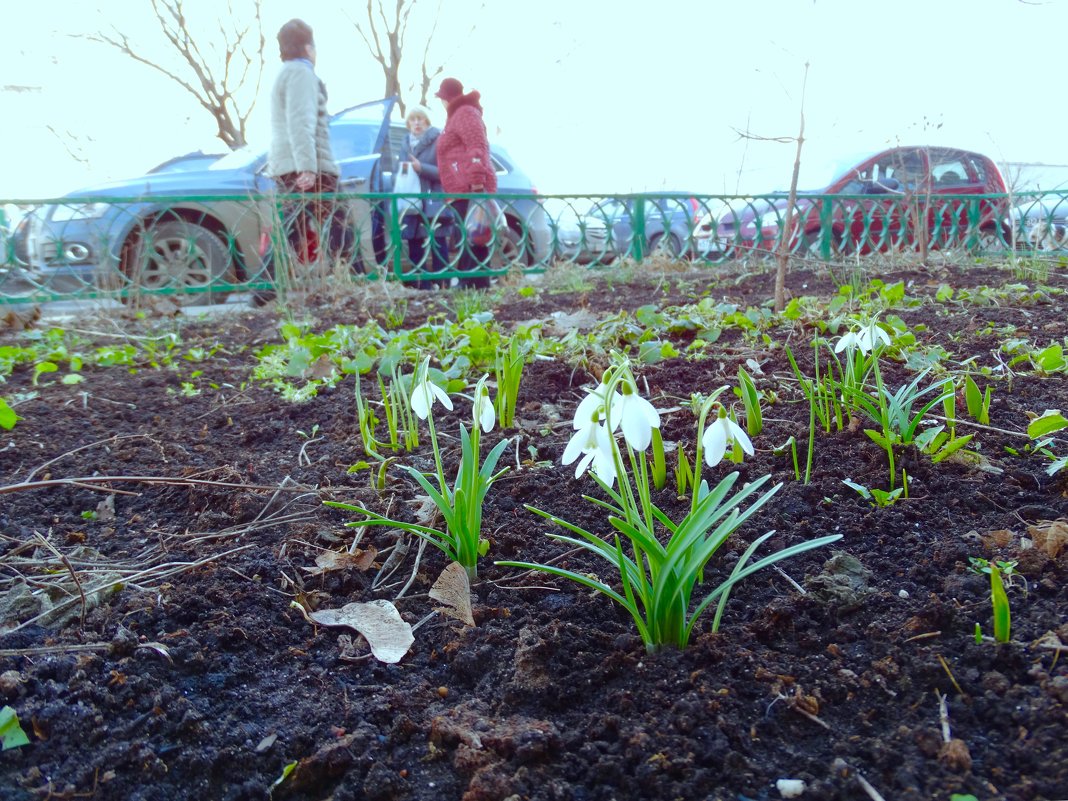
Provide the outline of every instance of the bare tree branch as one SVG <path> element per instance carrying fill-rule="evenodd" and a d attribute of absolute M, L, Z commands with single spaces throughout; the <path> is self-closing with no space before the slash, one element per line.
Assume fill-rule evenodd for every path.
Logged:
<path fill-rule="evenodd" d="M 386 96 L 397 95 L 399 111 L 404 115 L 408 104 L 407 94 L 417 95 L 419 103 L 426 104 L 433 80 L 443 73 L 447 59 L 442 60 L 432 67 L 431 48 L 438 38 L 442 4 L 441 0 L 437 4 L 429 31 L 422 45 L 422 55 L 418 79 L 407 84 L 407 93 L 402 91 L 401 71 L 404 53 L 414 49 L 409 41 L 409 28 L 417 5 L 415 0 L 367 0 L 361 21 L 350 19 L 367 48 L 369 54 L 382 71 Z M 477 24 L 472 24 L 467 39 L 474 33 Z M 477 12 L 471 16 L 477 20 L 482 16 Z M 480 6 L 479 13 L 486 6 L 484 1 Z M 464 42 L 456 42 L 457 50 Z"/>
<path fill-rule="evenodd" d="M 231 28 L 219 17 L 217 40 L 210 38 L 201 41 L 195 36 L 184 8 L 184 0 L 150 0 L 162 36 L 184 64 L 181 71 L 165 65 L 167 60 L 160 55 L 145 55 L 146 49 L 134 44 L 126 33 L 115 26 L 112 31 L 85 35 L 86 39 L 111 46 L 128 57 L 155 70 L 190 93 L 215 119 L 218 137 L 233 150 L 246 144 L 247 124 L 260 89 L 264 67 L 265 38 L 263 32 L 261 10 L 262 0 L 251 0 L 252 18 L 242 28 L 236 21 Z M 232 0 L 228 0 L 226 20 L 242 20 L 244 16 L 235 11 Z"/>

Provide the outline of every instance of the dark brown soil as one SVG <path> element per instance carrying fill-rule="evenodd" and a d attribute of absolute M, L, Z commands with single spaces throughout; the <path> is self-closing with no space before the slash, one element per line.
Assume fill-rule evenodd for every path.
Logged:
<path fill-rule="evenodd" d="M 414 546 L 386 586 L 374 587 L 383 557 L 367 570 L 310 571 L 323 549 L 344 550 L 353 540 L 346 515 L 321 501 L 340 500 L 406 511 L 416 488 L 397 468 L 381 496 L 348 467 L 363 458 L 350 379 L 300 405 L 251 380 L 255 349 L 277 338 L 277 311 L 246 312 L 180 328 L 182 347 L 222 345 L 209 361 L 85 369 L 77 386 L 19 365 L 1 388 L 6 397 L 36 390 L 0 448 L 0 595 L 66 585 L 68 615 L 63 625 L 30 623 L 32 605 L 0 623 L 0 704 L 13 706 L 32 743 L 0 754 L 2 799 L 266 799 L 290 762 L 297 768 L 272 791 L 275 799 L 531 801 L 777 799 L 779 778 L 803 779 L 806 799 L 949 800 L 954 793 L 1026 801 L 1068 799 L 1068 666 L 1056 644 L 1067 643 L 1068 553 L 1023 547 L 1040 522 L 1068 518 L 1067 475 L 1047 476 L 1048 458 L 1025 453 L 1028 414 L 1066 406 L 1068 376 L 1004 370 L 999 347 L 1009 325 L 1041 344 L 1065 341 L 1068 299 L 1056 291 L 1011 304 L 924 304 L 891 311 L 957 362 L 972 357 L 995 372 L 990 427 L 969 427 L 983 463 L 936 463 L 910 450 L 899 454 L 912 479 L 909 499 L 876 509 L 841 481 L 886 487 L 885 454 L 859 429 L 817 436 L 811 483 L 796 480 L 789 458 L 772 452 L 791 435 L 807 440 L 808 416 L 781 345 L 791 341 L 806 370 L 813 320 L 781 321 L 768 341 L 729 328 L 696 359 L 673 358 L 639 369 L 658 408 L 680 407 L 693 392 L 732 383 L 747 358 L 763 365 L 757 385 L 777 393 L 754 457 L 737 468 L 746 481 L 770 472 L 782 491 L 709 566 L 708 581 L 720 581 L 749 541 L 771 528 L 776 548 L 837 531 L 844 539 L 751 578 L 734 592 L 718 634 L 706 619 L 690 648 L 647 654 L 626 613 L 582 587 L 493 565 L 493 559 L 550 560 L 566 551 L 522 505 L 529 502 L 602 532 L 608 525 L 581 496 L 596 488 L 558 463 L 570 431 L 568 413 L 602 365 L 535 361 L 524 374 L 510 472 L 489 494 L 483 527 L 493 543 L 474 587 L 474 629 L 435 612 L 427 592 L 447 560 L 430 547 L 416 565 Z M 582 309 L 601 316 L 640 306 L 689 303 L 704 294 L 761 309 L 772 291 L 769 275 L 709 282 L 709 273 L 666 272 L 653 281 L 593 279 L 593 288 L 524 298 L 513 288 L 499 292 L 495 318 L 509 325 Z M 360 636 L 309 624 L 301 611 L 395 596 L 414 570 L 414 581 L 396 606 L 417 629 L 410 653 L 392 666 L 372 659 Z M 1012 641 L 976 643 L 975 624 L 992 633 L 989 579 L 968 570 L 969 556 L 1019 560 L 1011 588 Z M 910 296 L 933 297 L 938 285 L 999 287 L 1014 280 L 1007 271 L 977 267 L 881 276 L 908 281 Z M 317 329 L 384 316 L 386 305 L 371 295 L 311 306 Z M 454 304 L 452 295 L 411 292 L 404 327 Z M 65 322 L 103 345 L 140 324 L 127 320 Z M 796 295 L 834 296 L 838 286 L 825 275 L 797 271 L 789 280 Z M 665 416 L 664 436 L 693 447 L 695 420 L 682 408 Z M 369 529 L 360 546 L 384 552 L 399 539 L 396 531 Z M 858 587 L 831 578 L 849 556 L 860 562 Z M 121 582 L 122 590 L 83 602 L 70 571 L 84 589 Z M 572 554 L 562 564 L 609 578 L 604 565 Z M 890 362 L 886 382 L 896 388 L 910 374 Z M 938 698 L 944 697 L 952 742 L 944 742 Z M 425 448 L 400 460 L 425 469 L 429 450 Z M 454 433 L 463 405 L 437 425 Z M 683 352 L 694 336 L 664 333 Z M 670 484 L 657 501 L 678 510 Z M 731 470 L 723 464 L 705 474 L 713 482 Z M 65 480 L 124 475 L 103 484 Z M 185 398 L 185 380 L 203 391 Z"/>

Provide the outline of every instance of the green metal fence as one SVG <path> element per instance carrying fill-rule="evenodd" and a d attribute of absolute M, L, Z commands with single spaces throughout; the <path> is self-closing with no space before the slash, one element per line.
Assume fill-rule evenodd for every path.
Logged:
<path fill-rule="evenodd" d="M 1024 193 L 1010 195 L 871 192 L 852 195 L 800 194 L 788 216 L 786 195 L 713 196 L 655 193 L 608 196 L 507 194 L 448 197 L 437 195 L 227 195 L 128 197 L 99 196 L 8 202 L 18 208 L 17 219 L 0 219 L 0 303 L 162 294 L 219 296 L 237 292 L 283 290 L 316 282 L 388 278 L 424 287 L 456 283 L 479 286 L 507 274 L 543 271 L 555 263 L 604 264 L 627 258 L 640 262 L 651 257 L 708 263 L 769 258 L 784 244 L 793 258 L 829 261 L 891 252 L 922 259 L 931 251 L 1058 253 L 1068 251 L 1068 193 Z M 482 229 L 473 228 L 474 209 L 481 213 Z"/>

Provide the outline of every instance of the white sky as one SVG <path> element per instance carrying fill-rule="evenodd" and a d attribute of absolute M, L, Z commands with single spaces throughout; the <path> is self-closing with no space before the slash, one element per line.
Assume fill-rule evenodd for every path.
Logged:
<path fill-rule="evenodd" d="M 1063 89 L 1068 0 L 764 0 L 758 4 L 715 0 L 489 0 L 479 14 L 480 0 L 446 0 L 434 50 L 446 71 L 482 93 L 490 135 L 506 147 L 544 193 L 597 193 L 674 189 L 710 194 L 770 190 L 788 185 L 794 145 L 740 140 L 736 128 L 767 137 L 795 136 L 798 126 L 804 63 L 809 62 L 804 163 L 813 169 L 812 187 L 821 163 L 895 144 L 945 144 L 979 150 L 1000 161 L 1067 163 Z M 0 32 L 0 199 L 44 198 L 140 173 L 166 158 L 196 149 L 221 150 L 212 119 L 189 95 L 157 73 L 109 49 L 73 36 L 118 25 L 147 50 L 169 59 L 147 0 L 51 0 L 2 9 L 6 22 Z M 363 3 L 263 0 L 268 63 L 249 138 L 264 142 L 269 89 L 278 62 L 274 34 L 284 21 L 298 14 L 316 29 L 319 74 L 329 87 L 331 111 L 383 96 L 383 79 L 351 23 Z M 224 4 L 217 0 L 185 0 L 189 18 L 210 20 Z M 435 0 L 418 0 L 411 34 L 434 14 Z M 422 49 L 412 49 L 410 68 L 417 68 Z M 237 10 L 248 0 L 231 0 Z"/>

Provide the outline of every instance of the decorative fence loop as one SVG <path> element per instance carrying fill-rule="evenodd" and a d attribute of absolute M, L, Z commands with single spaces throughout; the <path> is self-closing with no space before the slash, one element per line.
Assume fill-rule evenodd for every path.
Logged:
<path fill-rule="evenodd" d="M 0 303 L 166 295 L 207 300 L 237 292 L 283 290 L 311 282 L 384 278 L 406 282 L 484 286 L 492 277 L 543 271 L 555 263 L 608 264 L 623 258 L 641 262 L 650 257 L 706 263 L 773 258 L 784 241 L 792 258 L 827 262 L 882 253 L 923 259 L 932 249 L 994 254 L 1026 251 L 1034 257 L 1068 251 L 1068 193 L 1025 192 L 1011 195 L 925 194 L 888 182 L 864 186 L 865 194 L 800 194 L 787 225 L 787 195 L 696 196 L 680 193 L 649 193 L 606 196 L 509 194 L 491 196 L 501 212 L 485 239 L 473 241 L 464 218 L 470 208 L 487 202 L 488 195 L 384 194 L 143 196 L 139 197 L 86 196 L 56 199 L 0 201 L 6 209 L 20 208 L 20 219 L 0 218 Z"/>

